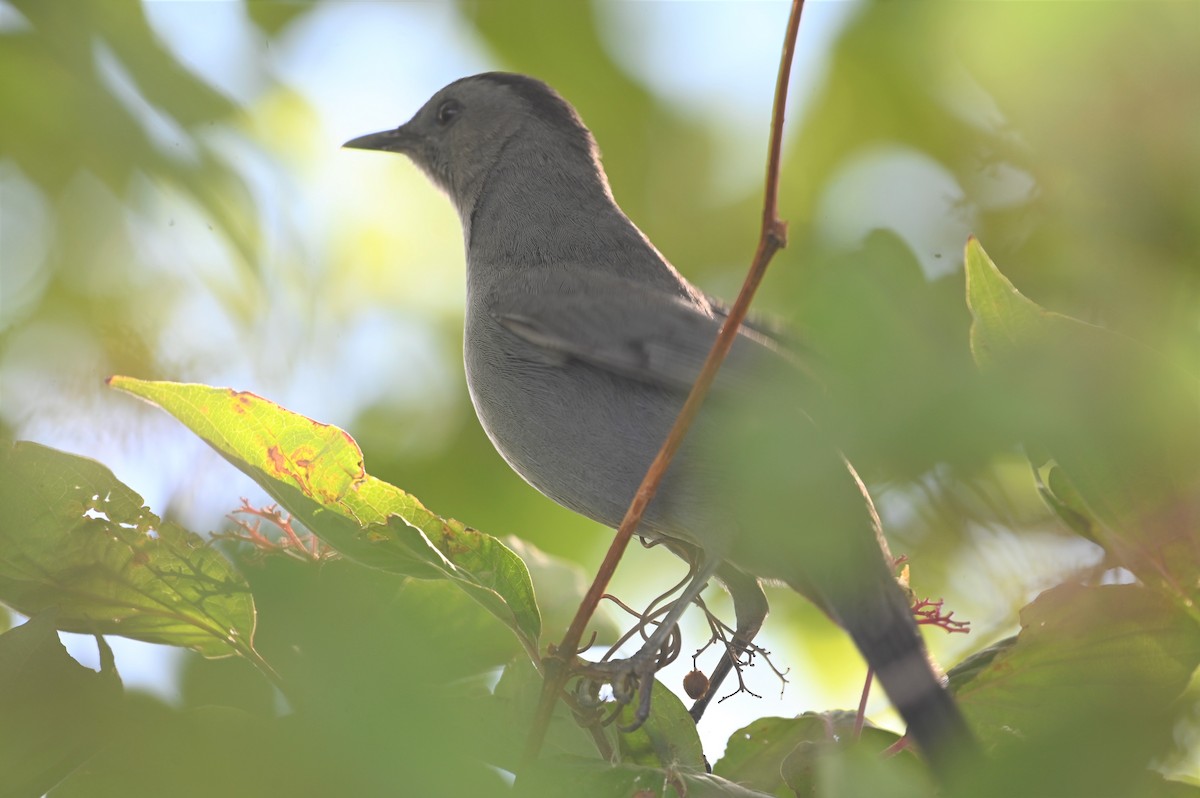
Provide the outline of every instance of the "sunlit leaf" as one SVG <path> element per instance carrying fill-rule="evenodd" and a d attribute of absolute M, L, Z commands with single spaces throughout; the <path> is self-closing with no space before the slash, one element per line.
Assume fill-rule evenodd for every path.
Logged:
<path fill-rule="evenodd" d="M 253 599 L 243 578 L 221 554 L 195 534 L 160 519 L 143 506 L 143 499 L 98 462 L 27 442 L 16 442 L 0 450 L 0 505 L 5 509 L 0 524 L 0 599 L 28 616 L 55 607 L 57 628 L 75 632 L 120 635 L 146 641 L 186 647 L 209 657 L 250 652 L 256 616 Z"/>
<path fill-rule="evenodd" d="M 971 329 L 971 348 L 977 363 L 984 368 L 994 368 L 1028 347 L 1037 345 L 1047 334 L 1047 326 L 1054 324 L 1054 317 L 1021 294 L 999 271 L 975 238 L 967 243 L 966 258 L 968 302 L 975 322 Z"/>
<path fill-rule="evenodd" d="M 0 796 L 35 796 L 43 794 L 83 762 L 108 739 L 122 692 L 121 682 L 112 665 L 112 657 L 101 637 L 97 640 L 105 655 L 99 674 L 71 659 L 57 636 L 53 611 L 35 617 L 0 636 L 0 743 Z"/>
<path fill-rule="evenodd" d="M 251 477 L 320 538 L 348 557 L 370 566 L 419 578 L 448 578 L 512 628 L 530 651 L 536 651 L 540 628 L 540 618 L 527 568 L 518 557 L 496 539 L 452 519 L 444 519 L 430 512 L 413 496 L 365 473 L 362 453 L 351 437 L 340 429 L 301 416 L 253 394 L 199 385 L 145 381 L 113 376 L 110 385 L 155 403 L 172 414 L 238 468 Z"/>

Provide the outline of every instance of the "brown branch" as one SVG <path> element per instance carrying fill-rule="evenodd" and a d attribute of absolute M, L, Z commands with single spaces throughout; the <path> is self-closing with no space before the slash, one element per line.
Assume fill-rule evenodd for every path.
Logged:
<path fill-rule="evenodd" d="M 596 608 L 647 507 L 653 498 L 672 458 L 676 453 L 715 379 L 718 369 L 730 350 L 773 254 L 786 245 L 786 224 L 777 217 L 778 193 L 784 115 L 789 81 L 803 0 L 793 0 L 785 36 L 774 98 L 761 233 L 749 272 L 696 381 L 667 438 L 648 470 L 618 529 L 610 548 L 562 641 L 544 660 L 545 672 L 543 688 L 526 747 L 525 763 L 532 762 L 540 751 L 556 701 L 570 676 L 571 659 Z"/>

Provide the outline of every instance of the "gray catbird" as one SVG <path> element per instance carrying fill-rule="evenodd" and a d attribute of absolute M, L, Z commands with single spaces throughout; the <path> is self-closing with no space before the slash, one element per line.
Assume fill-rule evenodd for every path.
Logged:
<path fill-rule="evenodd" d="M 515 74 L 487 73 L 459 80 L 438 91 L 405 125 L 355 139 L 347 147 L 404 153 L 453 201 L 463 225 L 467 256 L 465 363 L 469 392 L 480 421 L 501 456 L 531 485 L 561 505 L 615 528 L 681 406 L 720 327 L 723 308 L 686 281 L 623 213 L 612 197 L 593 138 L 572 106 L 539 80 Z M 815 601 L 848 632 L 908 724 L 909 732 L 936 766 L 971 740 L 962 718 L 931 666 L 904 593 L 894 578 L 873 507 L 855 473 L 807 415 L 793 408 L 794 362 L 767 332 L 744 325 L 704 412 L 649 508 L 639 534 L 662 541 L 693 565 L 694 579 L 660 629 L 666 628 L 714 575 L 731 589 L 738 618 L 738 644 L 745 644 L 758 631 L 767 607 L 756 578 L 779 579 Z"/>

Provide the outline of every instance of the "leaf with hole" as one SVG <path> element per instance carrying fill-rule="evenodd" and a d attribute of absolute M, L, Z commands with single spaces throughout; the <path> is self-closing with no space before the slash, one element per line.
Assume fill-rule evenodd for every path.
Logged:
<path fill-rule="evenodd" d="M 253 598 L 242 575 L 219 552 L 198 536 L 170 522 L 163 522 L 145 507 L 141 498 L 98 462 L 28 442 L 16 442 L 0 449 L 0 505 L 6 509 L 0 524 L 0 600 L 29 616 L 54 607 L 58 629 L 82 633 L 115 634 L 149 642 L 185 647 L 209 657 L 251 653 L 256 614 Z"/>

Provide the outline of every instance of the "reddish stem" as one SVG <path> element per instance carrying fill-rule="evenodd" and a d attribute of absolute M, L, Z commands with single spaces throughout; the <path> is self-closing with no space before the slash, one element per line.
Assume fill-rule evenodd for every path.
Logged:
<path fill-rule="evenodd" d="M 666 440 L 647 472 L 618 529 L 610 548 L 562 641 L 545 660 L 545 681 L 525 751 L 525 762 L 531 762 L 540 751 L 557 698 L 570 677 L 569 664 L 582 638 L 584 631 L 598 604 L 646 509 L 654 496 L 671 460 L 680 446 L 715 378 L 720 365 L 730 350 L 773 254 L 786 245 L 786 225 L 777 215 L 783 124 L 788 87 L 803 0 L 793 0 L 785 37 L 774 99 L 761 231 L 756 251 L 749 272 L 696 381 Z"/>

